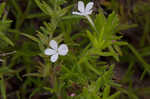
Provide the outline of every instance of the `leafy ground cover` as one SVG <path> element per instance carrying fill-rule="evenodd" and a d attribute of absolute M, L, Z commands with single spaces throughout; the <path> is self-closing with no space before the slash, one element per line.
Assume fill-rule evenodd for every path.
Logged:
<path fill-rule="evenodd" d="M 150 54 L 150 11 L 150 0 L 85 0 L 81 1 L 75 0 L 0 0 L 0 75 L 0 99 L 150 99 L 150 62 L 149 58 Z"/>

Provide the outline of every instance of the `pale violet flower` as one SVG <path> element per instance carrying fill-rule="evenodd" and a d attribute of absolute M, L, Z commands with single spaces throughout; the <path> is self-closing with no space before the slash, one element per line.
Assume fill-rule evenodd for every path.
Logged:
<path fill-rule="evenodd" d="M 85 8 L 83 1 L 79 1 L 78 4 L 78 8 L 79 12 L 72 12 L 72 14 L 80 15 L 83 16 L 87 16 L 91 14 L 92 13 L 92 9 L 94 4 L 93 2 L 89 2 L 86 6 Z"/>
<path fill-rule="evenodd" d="M 71 96 L 73 97 L 77 95 L 75 93 L 71 93 L 70 97 Z"/>
<path fill-rule="evenodd" d="M 58 48 L 58 45 L 56 41 L 55 40 L 51 40 L 49 43 L 49 46 L 52 48 L 47 48 L 44 53 L 47 55 L 51 56 L 50 61 L 52 62 L 56 62 L 58 58 L 59 54 L 60 55 L 64 56 L 67 55 L 68 51 L 68 48 L 66 44 L 61 44 Z"/>

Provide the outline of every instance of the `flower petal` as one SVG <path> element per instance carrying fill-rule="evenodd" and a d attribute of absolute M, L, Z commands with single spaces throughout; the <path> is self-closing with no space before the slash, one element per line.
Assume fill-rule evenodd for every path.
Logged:
<path fill-rule="evenodd" d="M 78 15 L 82 15 L 82 13 L 78 12 L 72 12 L 72 14 Z"/>
<path fill-rule="evenodd" d="M 53 55 L 52 54 L 50 61 L 54 63 L 54 61 L 55 63 L 58 58 L 58 53 L 57 53 Z"/>
<path fill-rule="evenodd" d="M 83 1 L 79 1 L 78 4 L 78 9 L 80 12 L 84 12 L 85 10 L 84 4 Z"/>
<path fill-rule="evenodd" d="M 54 48 L 52 49 L 57 50 L 58 45 L 56 41 L 55 40 L 51 40 L 49 44 L 51 48 Z"/>
<path fill-rule="evenodd" d="M 85 15 L 88 15 L 92 14 L 93 10 L 91 10 L 87 12 L 86 11 Z"/>
<path fill-rule="evenodd" d="M 85 12 L 89 12 L 92 8 L 94 4 L 93 2 L 90 2 L 86 5 Z"/>
<path fill-rule="evenodd" d="M 58 54 L 64 56 L 68 53 L 68 48 L 66 44 L 61 44 L 59 48 L 58 49 Z"/>
<path fill-rule="evenodd" d="M 52 55 L 56 53 L 56 51 L 52 49 L 48 48 L 43 52 L 47 55 Z"/>

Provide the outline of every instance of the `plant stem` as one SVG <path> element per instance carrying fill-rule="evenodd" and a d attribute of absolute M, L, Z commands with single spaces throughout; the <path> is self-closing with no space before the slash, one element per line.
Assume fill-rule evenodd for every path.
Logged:
<path fill-rule="evenodd" d="M 5 87 L 3 75 L 1 75 L 0 78 L 0 82 L 1 94 L 3 98 L 3 99 L 7 99 L 6 96 L 6 88 Z"/>
<path fill-rule="evenodd" d="M 88 16 L 85 16 L 94 29 L 97 33 L 97 30 L 93 21 L 90 17 L 91 16 L 86 15 Z"/>

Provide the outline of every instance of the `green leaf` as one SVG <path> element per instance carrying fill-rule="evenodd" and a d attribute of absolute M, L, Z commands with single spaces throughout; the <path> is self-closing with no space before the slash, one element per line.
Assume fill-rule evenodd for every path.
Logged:
<path fill-rule="evenodd" d="M 70 20 L 79 19 L 83 18 L 83 16 L 71 15 L 67 15 L 69 16 L 64 16 L 63 15 L 62 20 Z"/>
<path fill-rule="evenodd" d="M 95 25 L 97 30 L 100 32 L 103 27 L 104 29 L 104 27 L 106 23 L 106 19 L 104 15 L 102 14 L 104 13 L 101 13 L 97 15 L 95 21 Z"/>
<path fill-rule="evenodd" d="M 39 42 L 38 38 L 35 37 L 31 35 L 23 33 L 20 34 L 22 35 L 38 43 L 39 43 Z"/>
<path fill-rule="evenodd" d="M 105 24 L 105 28 L 104 32 L 105 30 L 104 35 L 104 39 L 109 40 L 109 39 L 112 40 L 114 39 L 116 33 L 116 29 L 119 23 L 119 20 L 116 14 L 114 12 L 112 13 L 108 16 L 107 23 Z"/>
<path fill-rule="evenodd" d="M 3 74 L 11 72 L 15 72 L 7 67 L 1 67 L 0 70 L 0 75 Z"/>
<path fill-rule="evenodd" d="M 150 64 L 147 63 L 141 56 L 138 52 L 132 45 L 128 44 L 128 46 L 130 49 L 132 51 L 139 61 L 139 63 L 140 61 L 142 65 L 140 66 L 143 66 L 145 70 L 149 73 L 150 73 Z"/>
<path fill-rule="evenodd" d="M 2 33 L 0 31 L 0 38 L 12 46 L 14 46 L 14 43 L 7 37 Z"/>
<path fill-rule="evenodd" d="M 122 30 L 126 30 L 130 28 L 135 28 L 139 26 L 136 24 L 130 24 L 132 25 L 126 24 L 122 24 L 118 26 L 117 30 L 118 32 Z"/>
<path fill-rule="evenodd" d="M 6 3 L 2 3 L 1 5 L 0 3 L 0 18 L 1 18 L 5 8 Z"/>
<path fill-rule="evenodd" d="M 112 95 L 109 97 L 107 98 L 110 99 L 116 99 L 120 94 L 120 92 L 116 92 L 116 93 Z"/>
<path fill-rule="evenodd" d="M 53 15 L 53 11 L 51 7 L 45 2 L 44 1 L 40 2 L 40 0 L 35 0 L 36 3 L 41 10 L 47 15 L 53 16 L 51 15 Z"/>
<path fill-rule="evenodd" d="M 103 93 L 103 99 L 108 99 L 108 98 L 110 91 L 110 87 L 111 86 L 107 85 L 106 86 Z"/>

